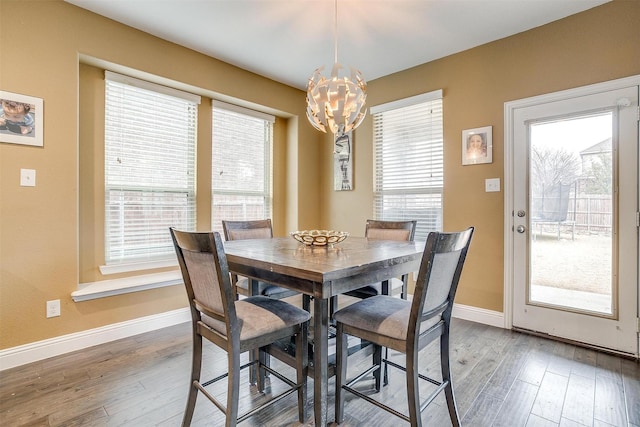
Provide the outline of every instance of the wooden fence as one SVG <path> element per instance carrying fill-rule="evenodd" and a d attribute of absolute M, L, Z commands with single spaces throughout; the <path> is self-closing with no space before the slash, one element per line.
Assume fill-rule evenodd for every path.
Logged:
<path fill-rule="evenodd" d="M 611 196 L 580 196 L 576 197 L 572 196 L 569 201 L 567 220 L 575 222 L 575 230 L 579 233 L 611 233 L 612 227 L 613 211 L 612 200 Z"/>

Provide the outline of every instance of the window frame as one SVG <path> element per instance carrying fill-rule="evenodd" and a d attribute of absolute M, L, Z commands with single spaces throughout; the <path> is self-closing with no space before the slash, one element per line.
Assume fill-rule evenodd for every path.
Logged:
<path fill-rule="evenodd" d="M 272 218 L 273 214 L 273 165 L 274 133 L 275 116 L 218 100 L 212 100 L 212 131 L 211 142 L 212 146 L 211 195 L 211 230 L 222 232 L 221 220 L 252 220 Z M 263 161 L 262 188 L 258 190 L 253 190 L 234 188 L 224 188 L 216 187 L 216 178 L 220 173 L 217 166 L 226 160 L 216 160 L 216 151 L 217 139 L 222 137 L 220 133 L 216 134 L 216 112 L 228 114 L 227 118 L 231 118 L 235 115 L 240 120 L 261 120 L 265 126 L 262 145 Z M 216 196 L 223 196 L 255 198 L 261 198 L 263 202 L 263 213 L 259 215 L 246 214 L 240 215 L 230 213 L 226 215 L 220 215 L 216 206 Z M 243 152 L 242 147 L 234 151 L 239 154 Z M 248 136 L 259 139 L 257 134 L 252 134 Z M 232 146 L 227 143 L 225 147 Z"/>
<path fill-rule="evenodd" d="M 104 148 L 105 153 L 104 174 L 104 212 L 105 216 L 104 233 L 104 265 L 99 267 L 102 274 L 113 274 L 132 271 L 161 268 L 176 265 L 175 256 L 167 225 L 166 241 L 158 240 L 153 246 L 160 245 L 164 250 L 157 253 L 149 246 L 141 248 L 141 254 L 116 257 L 110 250 L 112 231 L 109 220 L 110 206 L 109 199 L 111 191 L 132 192 L 162 197 L 168 194 L 174 194 L 185 199 L 188 207 L 185 220 L 178 224 L 170 223 L 182 228 L 196 230 L 196 145 L 198 122 L 198 106 L 201 100 L 200 96 L 143 80 L 105 70 L 105 125 Z M 182 103 L 183 113 L 188 114 L 192 122 L 184 126 L 188 129 L 187 136 L 176 132 L 167 134 L 167 138 L 185 145 L 186 151 L 184 162 L 186 163 L 185 178 L 175 187 L 147 182 L 155 180 L 146 175 L 141 181 L 131 182 L 122 179 L 123 175 L 114 174 L 110 175 L 109 144 L 115 145 L 120 144 L 126 147 L 124 151 L 135 155 L 135 142 L 127 141 L 127 137 L 131 140 L 143 137 L 144 129 L 132 137 L 134 129 L 126 130 L 130 120 L 123 115 L 114 118 L 109 116 L 111 105 L 117 106 L 117 99 L 109 99 L 110 85 L 112 89 L 124 91 L 130 88 L 137 92 L 140 97 L 151 96 L 157 104 L 159 116 L 163 106 L 171 102 Z M 158 142 L 166 150 L 171 148 L 169 144 L 160 140 L 153 131 L 147 134 L 152 142 Z M 124 136 L 114 136 L 110 128 L 114 123 L 120 129 L 125 128 Z M 139 158 L 134 156 L 136 163 L 144 159 L 144 151 Z M 156 227 L 156 241 L 161 235 L 161 230 Z M 165 220 L 159 217 L 157 225 Z M 135 93 L 131 100 L 135 105 Z M 154 201 L 149 206 L 154 210 Z M 124 236 L 116 230 L 116 234 Z M 121 230 L 126 234 L 129 230 Z M 143 216 L 149 216 L 147 211 Z M 124 143 L 118 141 L 120 137 Z"/>
<path fill-rule="evenodd" d="M 429 231 L 442 231 L 444 180 L 443 100 L 441 89 L 431 92 L 371 107 L 370 111 L 373 118 L 373 192 L 373 218 L 379 220 L 418 220 L 416 231 L 416 240 L 425 240 Z M 428 108 L 433 121 L 426 124 L 427 128 L 414 126 L 405 131 L 393 130 L 402 126 L 405 119 L 418 118 L 425 112 L 417 110 L 422 106 Z M 411 152 L 413 159 L 409 164 L 400 159 L 403 152 L 407 152 L 406 146 L 393 147 L 393 144 L 420 144 L 428 134 L 427 145 Z M 418 179 L 426 161 L 432 165 L 430 176 L 422 180 Z M 388 212 L 394 198 L 401 207 L 397 207 L 394 212 Z M 410 211 L 406 208 L 412 201 L 412 194 L 414 207 Z M 394 150 L 395 155 L 389 154 L 390 150 Z M 418 112 L 411 112 L 412 106 Z M 385 136 L 385 124 L 386 120 L 387 131 Z M 381 154 L 387 157 L 386 163 Z"/>

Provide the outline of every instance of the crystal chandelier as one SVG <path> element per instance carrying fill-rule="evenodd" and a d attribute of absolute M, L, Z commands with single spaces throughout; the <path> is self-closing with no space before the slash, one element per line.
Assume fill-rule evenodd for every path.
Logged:
<path fill-rule="evenodd" d="M 337 34 L 337 0 L 335 0 L 335 7 L 334 48 L 335 52 L 334 63 L 330 78 L 325 78 L 322 74 L 324 67 L 317 68 L 309 80 L 307 90 L 307 116 L 311 124 L 319 131 L 326 132 L 328 128 L 332 133 L 339 135 L 350 131 L 359 126 L 366 114 L 364 107 L 366 98 L 366 83 L 360 71 L 350 66 L 350 76 L 340 76 L 343 66 L 338 63 Z"/>

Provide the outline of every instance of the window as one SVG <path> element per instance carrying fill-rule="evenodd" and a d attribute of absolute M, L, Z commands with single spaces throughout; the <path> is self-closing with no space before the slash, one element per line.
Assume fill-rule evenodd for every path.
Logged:
<path fill-rule="evenodd" d="M 213 101 L 212 159 L 212 230 L 222 231 L 221 220 L 248 220 L 270 218 L 272 214 L 272 146 L 274 117 L 269 115 L 218 101 Z"/>
<path fill-rule="evenodd" d="M 425 239 L 430 231 L 440 231 L 442 226 L 443 160 L 443 122 L 442 93 L 441 90 L 377 106 L 371 108 L 374 124 L 374 218 L 381 220 L 418 220 L 415 239 Z"/>
<path fill-rule="evenodd" d="M 113 73 L 106 71 L 105 138 L 105 256 L 107 264 L 130 263 L 176 258 L 168 229 L 171 225 L 186 230 L 195 230 L 196 218 L 195 185 L 195 158 L 198 96 Z"/>

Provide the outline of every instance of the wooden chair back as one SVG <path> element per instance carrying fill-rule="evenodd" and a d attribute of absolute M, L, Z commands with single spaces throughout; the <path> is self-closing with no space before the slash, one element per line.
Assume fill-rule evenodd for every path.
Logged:
<path fill-rule="evenodd" d="M 464 231 L 453 233 L 446 233 L 432 232 L 428 236 L 419 271 L 412 303 L 411 312 L 408 329 L 407 342 L 419 343 L 418 350 L 431 341 L 434 337 L 448 332 L 454 300 L 461 274 L 473 233 L 475 228 L 471 227 Z M 437 328 L 429 327 L 426 332 L 422 332 L 422 323 L 430 320 L 439 315 L 441 327 Z"/>
<path fill-rule="evenodd" d="M 394 221 L 372 220 L 367 220 L 365 230 L 365 237 L 372 239 L 381 240 L 413 241 L 414 238 L 417 221 L 413 220 L 407 221 Z"/>
<path fill-rule="evenodd" d="M 261 220 L 237 221 L 222 220 L 222 224 L 225 237 L 226 240 L 234 240 L 255 239 L 272 238 L 273 235 L 271 219 L 263 219 Z"/>
<path fill-rule="evenodd" d="M 171 233 L 189 301 L 194 327 L 202 320 L 202 315 L 211 318 L 207 323 L 211 325 L 218 337 L 214 342 L 225 349 L 233 333 L 238 333 L 239 328 L 233 327 L 237 322 L 234 302 L 235 294 L 231 283 L 226 256 L 224 252 L 222 240 L 218 232 L 203 232 L 199 233 L 179 231 L 171 227 Z"/>

